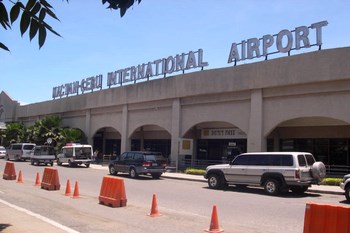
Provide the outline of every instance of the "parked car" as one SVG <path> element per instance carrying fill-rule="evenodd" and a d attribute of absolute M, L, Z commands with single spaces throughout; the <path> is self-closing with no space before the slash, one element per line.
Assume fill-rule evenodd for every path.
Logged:
<path fill-rule="evenodd" d="M 350 202 L 350 174 L 348 174 L 344 176 L 342 182 L 340 184 L 340 188 L 344 190 L 345 192 L 345 196 L 347 201 Z"/>
<path fill-rule="evenodd" d="M 82 144 L 74 143 L 68 143 L 66 146 L 62 147 L 61 151 L 57 156 L 57 163 L 59 166 L 66 162 L 71 167 L 78 165 L 84 164 L 87 168 L 89 167 L 92 161 L 93 154 L 93 150 L 91 145 Z"/>
<path fill-rule="evenodd" d="M 28 159 L 30 159 L 31 152 L 33 149 L 35 145 L 34 143 L 12 143 L 6 150 L 6 154 L 5 159 L 10 160 L 21 160 L 25 161 Z"/>
<path fill-rule="evenodd" d="M 129 174 L 131 178 L 137 178 L 141 174 L 150 174 L 154 179 L 158 179 L 166 170 L 167 162 L 166 158 L 159 152 L 145 151 L 128 151 L 130 152 L 125 152 L 114 160 L 109 163 L 109 171 L 111 175 L 116 175 L 118 172 L 127 173 Z"/>
<path fill-rule="evenodd" d="M 209 188 L 218 189 L 226 185 L 249 186 L 263 186 L 266 193 L 270 195 L 277 195 L 279 192 L 284 191 L 291 190 L 296 193 L 303 193 L 313 184 L 319 184 L 326 175 L 326 170 L 325 165 L 321 162 L 316 162 L 312 154 L 304 152 L 259 152 L 255 153 L 246 153 L 238 155 L 237 157 L 228 164 L 224 164 L 208 166 L 204 176 L 208 181 Z"/>
<path fill-rule="evenodd" d="M 1 146 L 0 147 L 0 158 L 5 158 L 6 154 L 6 150 L 5 147 Z"/>
<path fill-rule="evenodd" d="M 51 164 L 49 165 L 53 166 L 56 156 L 54 148 L 51 146 L 45 145 L 41 145 L 43 146 L 35 146 L 31 154 L 31 158 L 30 160 L 32 165 L 36 164 L 37 166 L 41 164 L 42 163 L 46 165 Z"/>

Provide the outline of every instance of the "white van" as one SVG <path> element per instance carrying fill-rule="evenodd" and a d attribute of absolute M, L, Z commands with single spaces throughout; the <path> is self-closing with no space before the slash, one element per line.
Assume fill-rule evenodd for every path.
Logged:
<path fill-rule="evenodd" d="M 6 150 L 6 154 L 5 159 L 10 160 L 21 160 L 26 161 L 27 159 L 29 160 L 31 156 L 31 152 L 34 148 L 36 144 L 32 143 L 12 143 Z"/>
<path fill-rule="evenodd" d="M 68 143 L 66 146 L 62 147 L 61 151 L 57 156 L 57 165 L 62 165 L 63 163 L 67 163 L 70 167 L 83 164 L 87 167 L 89 167 L 92 161 L 93 150 L 91 145 L 80 144 L 72 143 Z"/>

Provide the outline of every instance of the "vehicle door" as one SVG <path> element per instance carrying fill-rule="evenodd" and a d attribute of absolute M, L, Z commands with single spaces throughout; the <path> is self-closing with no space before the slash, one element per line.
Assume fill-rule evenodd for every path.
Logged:
<path fill-rule="evenodd" d="M 227 182 L 232 183 L 245 183 L 246 178 L 247 166 L 248 161 L 246 155 L 242 155 L 237 157 L 229 164 L 229 167 L 224 169 L 225 179 L 226 177 Z"/>
<path fill-rule="evenodd" d="M 261 181 L 261 178 L 264 173 L 268 172 L 269 168 L 269 155 L 267 154 L 252 154 L 248 156 L 247 155 L 247 160 L 246 165 L 247 163 L 246 173 L 244 177 L 244 182 L 250 184 L 259 185 Z"/>
<path fill-rule="evenodd" d="M 115 161 L 115 167 L 116 171 L 121 172 L 126 172 L 126 174 L 129 170 L 128 164 L 127 166 L 128 161 L 132 155 L 130 152 L 124 152 L 120 157 L 120 159 Z"/>
<path fill-rule="evenodd" d="M 310 154 L 299 154 L 298 156 L 298 160 L 300 171 L 300 180 L 303 181 L 308 181 L 312 180 L 311 167 L 315 161 L 312 155 Z"/>

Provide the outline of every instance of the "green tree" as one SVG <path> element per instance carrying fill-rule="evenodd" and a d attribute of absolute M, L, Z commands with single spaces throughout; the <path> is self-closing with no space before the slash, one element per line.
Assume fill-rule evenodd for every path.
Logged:
<path fill-rule="evenodd" d="M 42 145 L 46 143 L 48 138 L 50 138 L 56 143 L 61 140 L 61 134 L 62 128 L 60 127 L 61 119 L 60 117 L 56 115 L 51 115 L 53 116 L 47 116 L 39 121 L 35 122 L 34 126 L 30 127 L 30 139 L 34 142 L 39 145 Z"/>
<path fill-rule="evenodd" d="M 25 129 L 24 125 L 20 123 L 10 123 L 6 124 L 7 129 L 5 131 L 5 136 L 3 140 L 3 144 L 6 146 L 7 146 L 11 143 L 19 142 L 23 142 L 23 141 L 25 137 L 24 135 Z"/>
<path fill-rule="evenodd" d="M 69 143 L 78 143 L 87 144 L 87 138 L 83 131 L 77 128 L 63 128 L 60 134 L 61 136 L 60 140 L 57 146 L 60 148 L 66 144 Z"/>
<path fill-rule="evenodd" d="M 20 29 L 22 37 L 29 28 L 29 36 L 30 42 L 38 33 L 38 39 L 39 49 L 44 45 L 46 38 L 47 30 L 56 35 L 60 36 L 46 21 L 46 17 L 48 16 L 53 19 L 59 20 L 57 16 L 53 13 L 53 7 L 45 0 L 27 0 L 25 5 L 23 0 L 9 0 L 7 1 L 13 5 L 9 11 L 3 3 L 3 0 L 0 0 L 0 23 L 2 27 L 6 30 L 11 29 L 11 27 L 16 20 L 20 18 Z M 142 0 L 102 0 L 102 4 L 109 3 L 108 9 L 116 10 L 120 10 L 120 14 L 122 18 L 127 10 L 136 2 L 140 3 Z M 0 42 L 0 47 L 1 49 L 9 51 L 9 48 L 4 44 Z M 64 0 L 68 2 L 70 0 Z"/>

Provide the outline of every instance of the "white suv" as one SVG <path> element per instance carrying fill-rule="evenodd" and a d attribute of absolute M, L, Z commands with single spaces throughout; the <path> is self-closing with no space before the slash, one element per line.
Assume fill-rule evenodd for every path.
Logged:
<path fill-rule="evenodd" d="M 258 152 L 254 153 L 246 153 L 238 155 L 237 157 L 228 164 L 224 164 L 208 166 L 204 176 L 208 181 L 209 188 L 217 189 L 222 188 L 226 185 L 249 186 L 263 186 L 266 193 L 270 195 L 275 195 L 282 191 L 291 190 L 296 193 L 303 193 L 313 184 L 319 184 L 326 174 L 326 170 L 325 165 L 321 162 L 316 162 L 312 154 L 304 152 Z"/>

